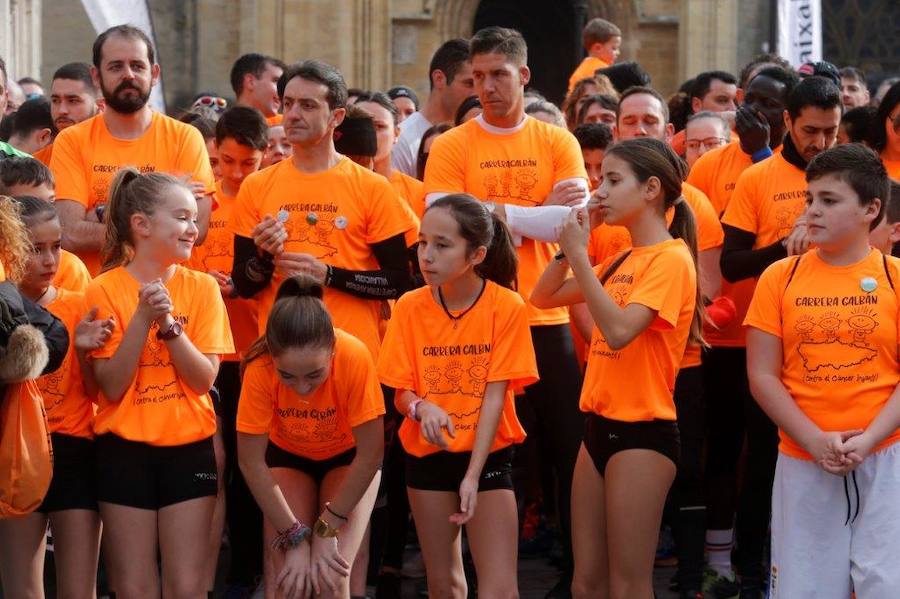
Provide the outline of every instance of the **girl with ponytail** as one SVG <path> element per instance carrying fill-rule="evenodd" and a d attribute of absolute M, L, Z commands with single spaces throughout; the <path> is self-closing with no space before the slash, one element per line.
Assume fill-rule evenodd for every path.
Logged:
<path fill-rule="evenodd" d="M 580 403 L 587 415 L 584 438 L 576 464 L 572 493 L 573 544 L 576 565 L 572 587 L 573 597 L 651 597 L 653 560 L 665 498 L 675 476 L 679 453 L 679 436 L 673 392 L 678 368 L 688 343 L 701 343 L 702 308 L 697 282 L 695 225 L 692 212 L 682 197 L 683 164 L 666 143 L 649 137 L 620 142 L 609 149 L 602 164 L 603 181 L 586 209 L 573 210 L 563 226 L 559 242 L 564 252 L 547 268 L 530 298 L 541 309 L 585 302 L 595 322 Z M 634 247 L 591 267 L 586 251 L 592 221 L 626 227 Z M 674 207 L 672 226 L 666 227 L 666 210 Z"/>
<path fill-rule="evenodd" d="M 213 444 L 216 422 L 210 393 L 222 355 L 234 352 L 227 313 L 215 278 L 179 265 L 188 259 L 198 235 L 197 203 L 190 189 L 174 177 L 158 173 L 141 174 L 134 168 L 124 168 L 114 177 L 107 206 L 107 232 L 104 271 L 87 286 L 86 305 L 97 308 L 96 318 L 116 323 L 103 347 L 91 352 L 91 362 L 99 393 L 94 425 L 97 468 L 97 495 L 108 551 L 103 553 L 118 595 L 128 597 L 149 594 L 164 596 L 203 596 L 207 592 L 205 576 L 210 530 L 217 489 L 217 473 Z M 157 553 L 161 554 L 161 581 L 158 574 Z"/>
<path fill-rule="evenodd" d="M 425 562 L 430 596 L 462 598 L 467 595 L 462 560 L 460 527 L 465 525 L 478 577 L 478 594 L 488 597 L 506 596 L 517 587 L 517 515 L 511 475 L 513 446 L 524 441 L 525 433 L 515 414 L 514 393 L 537 380 L 537 369 L 525 303 L 515 291 L 517 256 L 507 227 L 481 203 L 468 194 L 450 194 L 437 200 L 424 212 L 419 238 L 418 261 L 427 286 L 405 294 L 397 301 L 377 364 L 382 383 L 395 389 L 397 410 L 406 416 L 398 434 L 407 455 L 406 483 Z"/>
<path fill-rule="evenodd" d="M 383 427 L 384 401 L 370 352 L 360 340 L 334 326 L 323 301 L 323 286 L 307 275 L 295 275 L 281 283 L 263 335 L 251 346 L 244 358 L 242 388 L 237 417 L 239 467 L 264 516 L 266 597 L 308 597 L 313 592 L 324 597 L 349 598 L 350 569 L 367 528 L 379 485 L 384 444 Z"/>

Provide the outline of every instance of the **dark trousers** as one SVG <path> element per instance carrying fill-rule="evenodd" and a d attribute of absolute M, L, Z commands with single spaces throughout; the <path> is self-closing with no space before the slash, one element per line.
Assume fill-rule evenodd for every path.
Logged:
<path fill-rule="evenodd" d="M 719 348 L 709 349 L 705 354 L 703 367 L 707 401 L 708 429 L 707 467 L 706 472 L 708 495 L 708 527 L 714 529 L 728 529 L 736 510 L 737 569 L 744 580 L 761 580 L 763 576 L 763 557 L 768 539 L 772 487 L 777 456 L 778 436 L 776 427 L 760 408 L 750 394 L 746 368 L 746 348 Z M 743 449 L 746 453 L 741 484 L 737 484 L 738 466 Z"/>
<path fill-rule="evenodd" d="M 531 473 L 539 472 L 542 464 L 552 467 L 556 482 L 556 501 L 563 540 L 564 558 L 563 569 L 567 577 L 571 575 L 573 564 L 571 545 L 571 489 L 575 463 L 583 435 L 584 415 L 578 408 L 582 377 L 577 361 L 569 326 L 563 325 L 531 326 L 531 334 L 536 356 L 540 380 L 526 388 L 524 394 L 516 398 L 517 414 L 528 436 L 522 451 L 517 451 L 515 463 L 516 468 L 517 495 L 522 495 L 521 481 Z M 528 463 L 528 457 L 537 455 L 538 463 Z"/>
<path fill-rule="evenodd" d="M 226 454 L 225 484 L 226 504 L 226 521 L 228 528 L 231 551 L 230 567 L 226 579 L 228 584 L 253 585 L 262 574 L 263 547 L 262 514 L 251 493 L 238 466 L 236 422 L 237 410 L 241 387 L 239 362 L 221 362 L 215 385 L 219 392 L 221 400 L 221 417 L 223 424 L 223 437 Z"/>
<path fill-rule="evenodd" d="M 678 566 L 676 577 L 681 589 L 701 589 L 703 575 L 706 520 L 706 502 L 703 483 L 703 452 L 706 433 L 706 416 L 703 391 L 703 374 L 700 365 L 680 370 L 675 383 L 674 395 L 680 439 L 680 457 L 676 476 L 669 498 L 671 521 L 676 543 Z"/>

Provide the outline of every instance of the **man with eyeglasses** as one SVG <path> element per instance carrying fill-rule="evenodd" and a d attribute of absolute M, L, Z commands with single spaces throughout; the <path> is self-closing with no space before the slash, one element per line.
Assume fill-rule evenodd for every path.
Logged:
<path fill-rule="evenodd" d="M 702 155 L 711 150 L 722 146 L 730 141 L 730 128 L 728 122 L 721 114 L 710 111 L 702 111 L 690 116 L 685 129 L 685 158 L 690 168 Z"/>

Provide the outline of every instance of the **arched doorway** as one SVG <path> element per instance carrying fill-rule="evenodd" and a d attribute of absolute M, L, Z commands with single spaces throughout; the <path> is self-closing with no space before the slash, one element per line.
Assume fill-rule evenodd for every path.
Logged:
<path fill-rule="evenodd" d="M 571 72 L 583 55 L 580 38 L 587 11 L 587 2 L 583 0 L 480 0 L 474 19 L 473 32 L 488 26 L 500 26 L 514 28 L 522 33 L 528 45 L 529 63 L 532 73 L 530 87 L 540 91 L 551 101 L 559 103 L 563 100 Z"/>

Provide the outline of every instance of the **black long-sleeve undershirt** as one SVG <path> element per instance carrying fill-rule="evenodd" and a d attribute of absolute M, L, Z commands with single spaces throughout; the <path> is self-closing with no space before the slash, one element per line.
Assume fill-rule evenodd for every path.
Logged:
<path fill-rule="evenodd" d="M 396 299 L 413 286 L 408 253 L 403 234 L 399 234 L 385 240 L 369 245 L 381 269 L 360 272 L 331 266 L 331 275 L 327 286 L 364 299 Z M 241 297 L 249 298 L 254 296 L 269 285 L 274 271 L 271 255 L 260 256 L 253 239 L 236 235 L 234 242 L 234 258 L 232 277 L 236 290 Z M 248 273 L 248 265 L 253 260 L 250 270 L 255 272 L 255 277 Z"/>
<path fill-rule="evenodd" d="M 724 237 L 724 242 L 720 260 L 720 266 L 723 277 L 729 282 L 734 283 L 745 279 L 758 277 L 772 263 L 787 256 L 787 252 L 781 240 L 763 248 L 753 249 L 756 241 L 756 235 L 752 233 L 723 223 Z"/>

